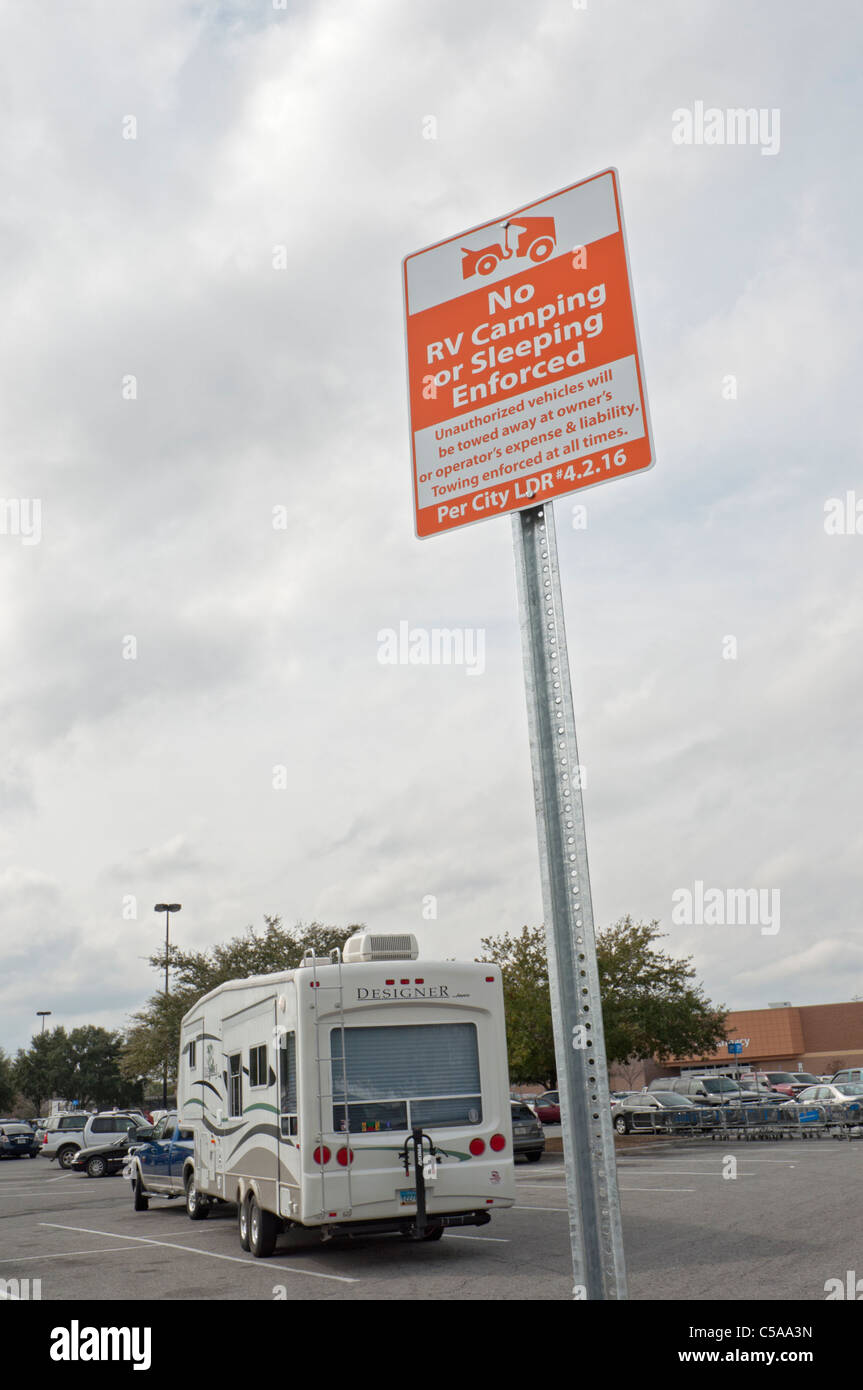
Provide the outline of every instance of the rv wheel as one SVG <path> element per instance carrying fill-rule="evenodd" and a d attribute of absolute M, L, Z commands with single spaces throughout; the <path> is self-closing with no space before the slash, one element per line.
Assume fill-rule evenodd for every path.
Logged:
<path fill-rule="evenodd" d="M 240 1243 L 243 1250 L 248 1251 L 250 1247 L 249 1246 L 248 1200 L 244 1198 L 239 1204 L 238 1209 L 238 1226 Z"/>
<path fill-rule="evenodd" d="M 277 1232 L 276 1218 L 271 1213 L 260 1208 L 254 1196 L 250 1195 L 248 1202 L 248 1227 L 250 1252 L 257 1258 L 265 1258 L 272 1254 L 275 1247 Z"/>
<path fill-rule="evenodd" d="M 194 1173 L 190 1172 L 186 1177 L 185 1188 L 185 1200 L 187 1214 L 192 1221 L 199 1221 L 205 1219 L 209 1213 L 209 1204 L 198 1192 L 195 1185 Z"/>

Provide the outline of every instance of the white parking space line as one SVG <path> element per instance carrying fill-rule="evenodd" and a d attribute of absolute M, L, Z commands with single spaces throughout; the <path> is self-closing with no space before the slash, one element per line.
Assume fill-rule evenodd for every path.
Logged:
<path fill-rule="evenodd" d="M 509 1238 L 498 1238 L 484 1237 L 465 1235 L 456 1235 L 446 1230 L 445 1234 L 449 1239 L 453 1239 L 473 1241 L 480 1241 L 496 1243 L 510 1243 Z"/>
<path fill-rule="evenodd" d="M 790 1160 L 773 1160 L 754 1157 L 744 1150 L 743 1154 L 738 1155 L 748 1163 L 760 1163 L 777 1164 L 784 1166 L 794 1167 L 795 1163 Z M 684 1161 L 706 1163 L 715 1162 L 721 1156 L 717 1153 L 702 1158 L 694 1155 L 687 1156 Z M 628 1167 L 626 1168 L 638 1169 L 643 1161 L 623 1160 L 618 1160 L 618 1168 Z"/>
<path fill-rule="evenodd" d="M 526 1190 L 534 1190 L 538 1191 L 553 1190 L 565 1190 L 565 1184 L 548 1183 L 546 1184 L 523 1184 L 522 1187 Z M 696 1189 L 680 1188 L 668 1188 L 648 1187 L 644 1188 L 628 1187 L 620 1186 L 621 1191 L 693 1191 Z"/>
<path fill-rule="evenodd" d="M 696 1191 L 696 1189 L 684 1188 L 635 1187 L 625 1187 L 621 1185 L 618 1189 L 622 1192 L 657 1192 L 678 1193 L 682 1192 L 691 1193 Z"/>
<path fill-rule="evenodd" d="M 719 1171 L 699 1170 L 684 1170 L 663 1168 L 654 1170 L 633 1168 L 627 1171 L 633 1175 L 644 1176 L 685 1176 L 724 1177 L 723 1173 Z M 758 1174 L 738 1171 L 735 1177 L 756 1176 Z M 551 1186 L 556 1185 L 548 1183 L 541 1186 Z M 522 1186 L 533 1186 L 526 1184 Z M 564 1187 L 565 1184 L 558 1184 Z"/>
<path fill-rule="evenodd" d="M 128 1240 L 147 1245 L 180 1250 L 205 1257 L 231 1262 L 243 1263 L 264 1271 L 274 1269 L 307 1277 L 346 1283 L 360 1282 L 359 1278 L 317 1272 L 273 1263 L 269 1259 L 264 1261 L 200 1250 L 194 1247 L 179 1246 L 170 1242 L 138 1237 L 129 1237 L 106 1231 L 68 1226 L 57 1223 L 44 1223 L 40 1226 L 80 1233 L 93 1234 L 120 1240 Z"/>
<path fill-rule="evenodd" d="M 0 1260 L 0 1265 L 7 1263 L 15 1264 L 40 1260 L 50 1260 L 74 1256 L 109 1253 L 117 1251 L 138 1249 L 136 1245 L 126 1245 L 79 1251 L 59 1252 L 48 1255 L 42 1255 Z"/>

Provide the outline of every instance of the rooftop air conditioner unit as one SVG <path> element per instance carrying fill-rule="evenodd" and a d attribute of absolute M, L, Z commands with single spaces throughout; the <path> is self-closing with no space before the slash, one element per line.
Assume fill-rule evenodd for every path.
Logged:
<path fill-rule="evenodd" d="M 378 935 L 366 933 L 361 933 L 351 937 L 345 944 L 342 961 L 349 963 L 368 962 L 390 960 L 416 960 L 419 955 L 418 942 L 413 934 L 396 935 Z"/>

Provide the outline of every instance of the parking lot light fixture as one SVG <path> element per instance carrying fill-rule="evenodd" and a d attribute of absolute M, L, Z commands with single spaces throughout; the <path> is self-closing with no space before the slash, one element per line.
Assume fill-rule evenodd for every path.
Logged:
<path fill-rule="evenodd" d="M 158 913 L 164 913 L 166 922 L 165 945 L 165 990 L 166 1000 L 169 993 L 169 937 L 170 915 L 181 910 L 182 905 L 178 903 L 160 903 L 155 905 L 154 910 Z M 163 1070 L 163 1106 L 167 1111 L 167 1057 L 166 1057 Z"/>

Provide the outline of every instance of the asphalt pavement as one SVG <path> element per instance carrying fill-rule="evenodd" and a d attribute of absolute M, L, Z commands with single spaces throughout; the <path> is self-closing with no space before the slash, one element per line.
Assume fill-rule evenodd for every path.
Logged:
<path fill-rule="evenodd" d="M 154 1200 L 146 1213 L 133 1212 L 128 1182 L 121 1177 L 94 1178 L 63 1172 L 43 1158 L 0 1162 L 0 1279 L 37 1279 L 42 1300 L 378 1300 L 570 1300 L 572 1283 L 562 1155 L 549 1152 L 539 1164 L 516 1163 L 518 1206 L 495 1214 L 489 1226 L 447 1232 L 441 1241 L 418 1245 L 392 1236 L 327 1242 L 307 1232 L 283 1234 L 271 1259 L 257 1260 L 240 1249 L 233 1207 L 216 1208 L 205 1222 L 191 1223 L 181 1203 Z M 858 1193 L 863 1141 L 821 1139 L 763 1143 L 679 1142 L 629 1147 L 617 1153 L 630 1295 L 635 1300 L 825 1300 L 827 1283 L 863 1267 L 859 1240 Z"/>

